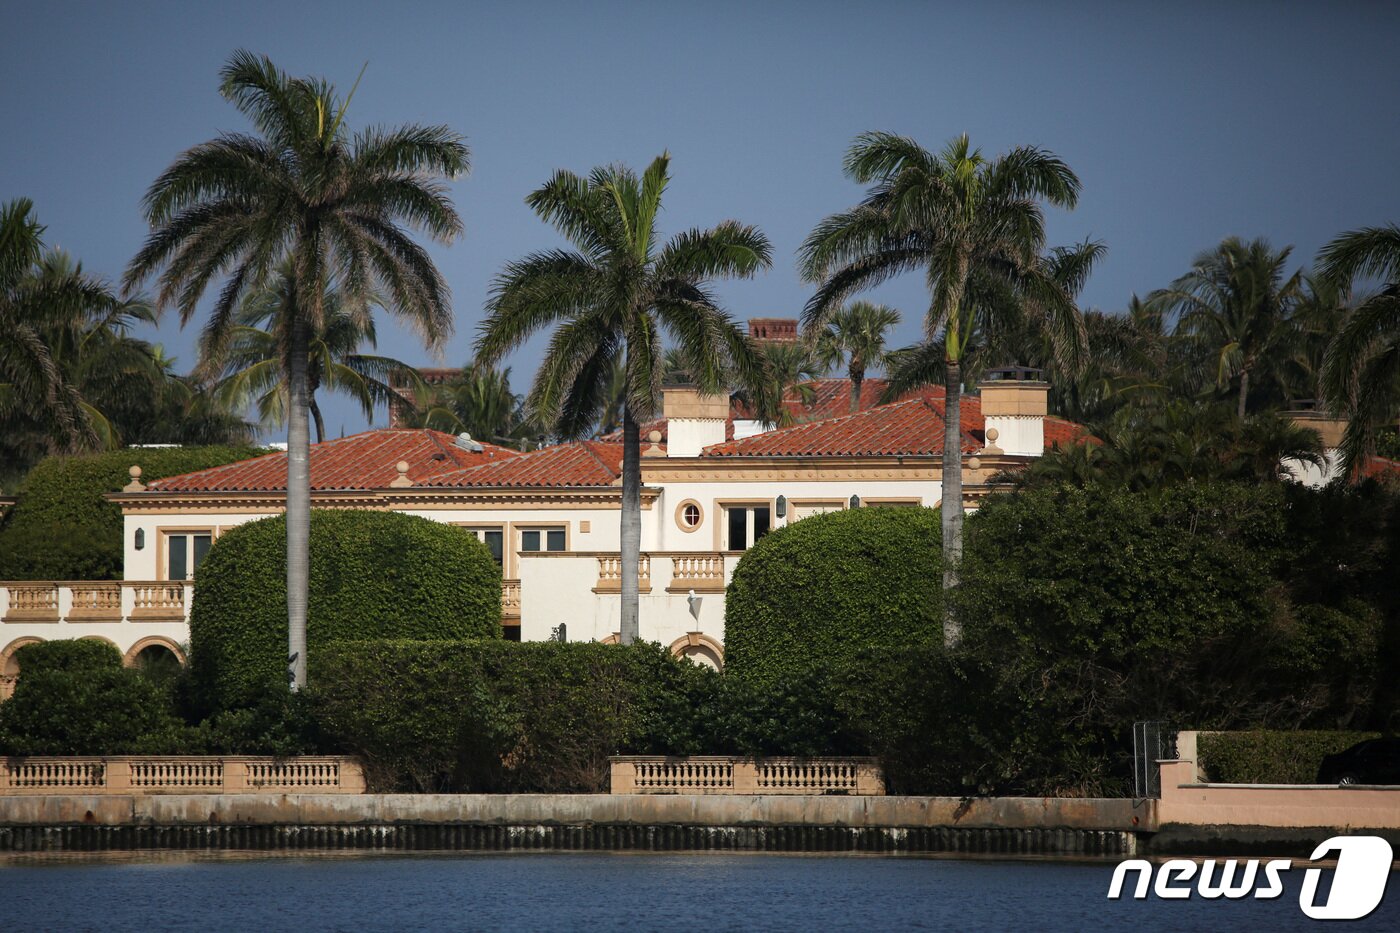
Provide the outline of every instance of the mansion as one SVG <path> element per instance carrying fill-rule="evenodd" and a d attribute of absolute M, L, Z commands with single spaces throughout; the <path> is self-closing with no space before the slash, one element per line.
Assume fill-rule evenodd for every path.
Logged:
<path fill-rule="evenodd" d="M 926 389 L 877 406 L 884 384 L 866 379 L 859 410 L 852 410 L 850 382 L 825 378 L 786 399 L 788 427 L 772 428 L 748 419 L 741 405 L 682 386 L 664 389 L 664 419 L 642 427 L 641 638 L 668 646 L 674 654 L 717 667 L 724 664 L 724 588 L 743 552 L 768 531 L 817 513 L 843 509 L 942 505 L 943 389 Z M 622 445 L 616 437 L 562 444 L 525 452 L 425 429 L 387 428 L 312 445 L 310 465 L 313 508 L 390 509 L 456 525 L 487 545 L 502 569 L 503 634 L 517 640 L 611 641 L 617 638 L 620 613 L 619 541 Z M 135 467 L 126 489 L 108 496 L 124 514 L 124 580 L 117 582 L 0 583 L 0 673 L 12 684 L 14 650 L 30 641 L 82 637 L 106 638 L 133 664 L 169 652 L 183 663 L 200 562 L 220 534 L 243 522 L 279 513 L 285 505 L 286 453 L 274 452 L 249 460 L 145 483 Z M 1088 440 L 1084 427 L 1047 415 L 1048 385 L 1034 369 L 997 369 L 961 402 L 963 509 L 975 509 L 999 473 L 1024 467 L 1048 449 Z M 1329 437 L 1329 423 L 1310 412 L 1297 416 Z"/>

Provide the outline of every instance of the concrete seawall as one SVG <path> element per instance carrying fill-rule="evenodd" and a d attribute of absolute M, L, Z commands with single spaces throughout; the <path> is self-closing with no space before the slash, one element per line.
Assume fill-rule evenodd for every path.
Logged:
<path fill-rule="evenodd" d="M 697 850 L 927 852 L 1123 857 L 1135 851 L 1136 829 L 1152 825 L 1152 803 L 1139 801 L 1036 798 L 971 799 L 918 797 L 666 796 L 596 795 L 69 795 L 0 798 L 0 852 L 156 849 L 422 849 Z"/>

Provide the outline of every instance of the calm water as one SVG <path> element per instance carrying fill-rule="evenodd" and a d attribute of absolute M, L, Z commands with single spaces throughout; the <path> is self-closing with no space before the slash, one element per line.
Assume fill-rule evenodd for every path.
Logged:
<path fill-rule="evenodd" d="M 297 931 L 452 930 L 726 931 L 793 930 L 811 933 L 832 929 L 1027 930 L 1043 933 L 1091 929 L 1272 931 L 1317 928 L 1296 907 L 1301 871 L 1287 872 L 1291 892 L 1275 900 L 1109 902 L 1106 897 L 1112 864 L 968 861 L 922 858 L 680 854 L 519 853 L 444 856 L 164 859 L 0 861 L 0 926 L 7 930 L 293 930 Z M 1400 883 L 1393 875 L 1388 898 L 1369 919 L 1345 925 L 1346 930 L 1400 930 Z"/>

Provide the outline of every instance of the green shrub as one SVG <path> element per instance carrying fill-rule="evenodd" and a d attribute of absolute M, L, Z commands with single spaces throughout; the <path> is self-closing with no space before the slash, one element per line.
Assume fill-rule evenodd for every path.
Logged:
<path fill-rule="evenodd" d="M 924 508 L 862 508 L 809 517 L 766 535 L 741 557 L 726 595 L 725 642 L 726 674 L 764 684 L 794 683 L 815 670 L 840 670 L 864 650 L 910 648 L 942 638 L 941 539 L 938 511 Z"/>
<path fill-rule="evenodd" d="M 266 452 L 255 448 L 214 446 L 178 448 L 126 448 L 95 455 L 51 457 L 38 464 L 26 477 L 19 499 L 0 528 L 0 580 L 94 580 L 121 579 L 123 564 L 122 517 L 120 507 L 103 499 L 103 494 L 120 491 L 130 480 L 129 467 L 142 466 L 144 482 L 246 459 Z"/>
<path fill-rule="evenodd" d="M 689 662 L 675 660 L 656 644 L 625 647 L 588 643 L 516 643 L 498 640 L 469 642 L 370 641 L 333 644 L 322 651 L 314 694 L 317 713 L 328 744 L 363 757 L 372 786 L 378 790 L 474 792 L 603 792 L 608 786 L 608 756 L 620 753 L 701 752 L 694 739 L 695 698 L 719 676 Z"/>
<path fill-rule="evenodd" d="M 1362 607 L 1355 617 L 1292 604 L 1279 578 L 1294 542 L 1287 533 L 1285 491 L 1275 486 L 1187 484 L 1142 494 L 1103 487 L 1034 489 L 990 500 L 970 519 L 956 608 L 967 636 L 956 661 L 960 700 L 950 727 L 977 740 L 976 787 L 1034 793 L 1122 793 L 1129 773 L 1130 727 L 1135 720 L 1164 720 L 1209 729 L 1303 725 L 1309 722 L 1340 721 L 1364 711 L 1366 670 L 1374 666 L 1379 621 Z M 946 692 L 935 692 L 928 702 L 947 702 Z"/>
<path fill-rule="evenodd" d="M 1343 751 L 1361 741 L 1379 737 L 1378 733 L 1340 731 L 1250 731 L 1209 733 L 1198 735 L 1197 753 L 1209 781 L 1223 783 L 1311 784 L 1315 782 L 1321 762 L 1325 756 Z"/>
<path fill-rule="evenodd" d="M 436 639 L 500 638 L 501 573 L 487 548 L 460 528 L 395 512 L 348 510 L 313 510 L 311 520 L 307 640 L 310 681 L 315 684 L 320 676 L 319 655 L 331 642 L 391 638 Z M 287 663 L 286 564 L 286 524 L 284 515 L 239 525 L 220 536 L 201 565 L 191 611 L 191 659 L 196 679 L 215 710 L 235 707 L 258 695 L 269 682 L 285 676 Z"/>
<path fill-rule="evenodd" d="M 117 650 L 108 644 L 87 639 L 28 645 L 16 652 L 21 672 L 12 697 L 0 706 L 0 754 L 18 756 L 43 755 L 167 754 L 188 751 L 194 733 L 173 715 L 168 692 L 136 670 L 124 668 Z"/>

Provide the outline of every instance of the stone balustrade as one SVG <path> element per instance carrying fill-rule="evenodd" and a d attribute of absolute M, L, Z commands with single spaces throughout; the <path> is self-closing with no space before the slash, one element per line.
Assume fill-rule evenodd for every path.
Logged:
<path fill-rule="evenodd" d="M 188 581 L 116 581 L 106 582 L 84 581 L 61 582 L 49 581 L 0 582 L 0 623 L 115 622 L 130 621 L 187 622 L 192 584 Z"/>
<path fill-rule="evenodd" d="M 722 756 L 618 756 L 611 758 L 611 794 L 674 794 L 843 795 L 882 796 L 885 792 L 882 772 L 874 758 L 807 758 L 773 757 L 758 759 Z"/>
<path fill-rule="evenodd" d="M 189 756 L 165 757 L 111 756 L 96 758 L 59 758 L 39 757 L 0 759 L 0 795 L 103 794 L 239 794 L 278 793 L 360 794 L 367 790 L 362 766 L 353 758 L 312 756 L 290 758 Z"/>
<path fill-rule="evenodd" d="M 593 589 L 594 593 L 617 593 L 621 591 L 621 577 L 622 563 L 619 555 L 600 554 L 596 556 L 598 564 L 598 579 Z M 651 589 L 651 555 L 643 553 L 639 557 L 639 592 L 648 593 Z"/>
<path fill-rule="evenodd" d="M 519 619 L 521 614 L 521 586 L 519 580 L 502 580 L 502 617 L 509 619 Z"/>
<path fill-rule="evenodd" d="M 698 593 L 722 593 L 725 587 L 725 567 L 723 554 L 718 553 L 689 553 L 670 555 L 672 566 L 672 581 L 667 587 L 667 592 L 684 593 L 691 591 Z"/>

